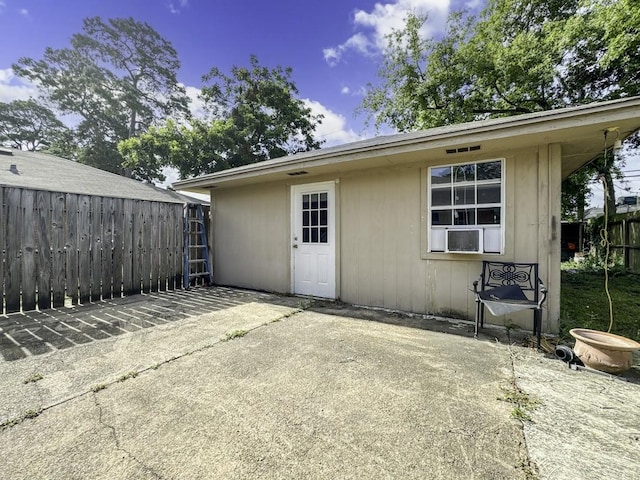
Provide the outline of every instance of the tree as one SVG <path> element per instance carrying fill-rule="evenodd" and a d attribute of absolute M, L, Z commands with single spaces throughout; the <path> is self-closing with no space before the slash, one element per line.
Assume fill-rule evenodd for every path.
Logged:
<path fill-rule="evenodd" d="M 84 19 L 83 31 L 72 36 L 70 48 L 57 49 L 47 48 L 41 60 L 22 58 L 12 67 L 17 74 L 39 84 L 48 99 L 63 113 L 77 115 L 81 118 L 75 132 L 79 148 L 79 159 L 85 163 L 117 173 L 125 173 L 121 165 L 122 159 L 117 149 L 118 142 L 145 132 L 153 123 L 171 116 L 186 116 L 188 112 L 188 100 L 183 87 L 178 83 L 176 75 L 181 64 L 172 45 L 147 24 L 133 19 L 111 19 L 105 22 L 98 17 Z"/>
<path fill-rule="evenodd" d="M 187 124 L 180 125 L 170 120 L 161 127 L 151 128 L 147 133 L 120 143 L 120 150 L 130 168 L 136 169 L 146 166 L 157 171 L 163 166 L 169 165 L 178 169 L 182 178 L 208 173 L 319 148 L 321 144 L 312 136 L 322 116 L 314 116 L 304 102 L 296 97 L 298 91 L 291 78 L 292 70 L 279 67 L 271 69 L 260 66 L 257 58 L 251 55 L 249 68 L 233 66 L 229 76 L 214 68 L 202 79 L 208 84 L 203 87 L 201 96 L 209 112 L 209 118 L 203 120 L 193 119 Z"/>
<path fill-rule="evenodd" d="M 381 85 L 371 87 L 361 107 L 377 125 L 386 123 L 401 131 L 425 128 L 493 117 L 547 110 L 638 94 L 640 86 L 639 23 L 640 7 L 631 0 L 490 0 L 478 19 L 457 11 L 450 16 L 446 33 L 441 40 L 420 38 L 420 29 L 425 19 L 410 14 L 404 29 L 391 34 L 380 72 Z M 604 155 L 591 165 L 604 176 L 612 192 L 615 167 L 611 155 Z M 609 200 L 612 212 L 614 200 L 612 196 Z"/>
<path fill-rule="evenodd" d="M 63 123 L 59 121 L 51 110 L 32 99 L 27 100 L 16 100 L 9 103 L 0 103 L 0 143 L 6 143 L 15 148 L 32 151 L 47 147 L 54 143 L 59 136 L 65 134 L 67 129 Z"/>

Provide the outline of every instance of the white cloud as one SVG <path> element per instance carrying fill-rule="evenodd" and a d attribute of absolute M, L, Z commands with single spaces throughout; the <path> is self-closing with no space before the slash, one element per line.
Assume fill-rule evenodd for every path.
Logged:
<path fill-rule="evenodd" d="M 189 3 L 189 0 L 178 0 L 177 2 L 173 1 L 169 1 L 168 6 L 169 10 L 172 14 L 176 14 L 180 13 L 181 9 L 183 9 L 187 7 Z"/>
<path fill-rule="evenodd" d="M 428 14 L 429 18 L 423 27 L 421 34 L 426 38 L 443 31 L 450 5 L 450 0 L 396 0 L 390 3 L 376 3 L 372 11 L 355 10 L 353 20 L 356 31 L 357 32 L 339 46 L 323 49 L 324 60 L 332 66 L 337 65 L 343 58 L 346 52 L 351 51 L 365 55 L 372 55 L 383 51 L 387 45 L 387 36 L 395 30 L 401 30 L 404 26 L 406 17 L 410 13 L 421 14 Z"/>
<path fill-rule="evenodd" d="M 184 86 L 187 96 L 190 100 L 189 108 L 192 115 L 196 118 L 203 119 L 207 117 L 207 112 L 205 108 L 205 104 L 203 100 L 199 96 L 201 91 L 199 88 L 191 86 Z"/>
<path fill-rule="evenodd" d="M 11 68 L 0 69 L 0 102 L 8 103 L 14 100 L 25 100 L 31 97 L 37 97 L 39 93 L 37 87 L 33 84 L 16 76 Z"/>
<path fill-rule="evenodd" d="M 18 10 L 19 14 L 25 17 L 29 17 L 29 12 L 28 10 L 23 8 Z"/>
<path fill-rule="evenodd" d="M 350 88 L 347 86 L 343 86 L 341 90 L 341 94 L 343 94 L 348 95 L 350 92 Z"/>
<path fill-rule="evenodd" d="M 303 99 L 306 106 L 311 109 L 312 115 L 323 115 L 322 123 L 316 127 L 315 138 L 320 141 L 324 141 L 323 147 L 328 147 L 361 140 L 365 138 L 347 127 L 347 122 L 344 116 L 331 110 L 317 101 L 307 99 Z"/>

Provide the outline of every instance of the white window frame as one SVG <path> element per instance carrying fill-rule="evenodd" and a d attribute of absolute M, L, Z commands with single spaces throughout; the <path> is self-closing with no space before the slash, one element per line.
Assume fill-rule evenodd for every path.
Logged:
<path fill-rule="evenodd" d="M 505 166 L 506 162 L 504 158 L 496 158 L 483 160 L 436 165 L 426 168 L 427 184 L 426 192 L 427 234 L 427 253 L 458 254 L 477 254 L 500 255 L 504 254 L 505 246 Z M 446 230 L 476 230 L 481 230 L 483 237 L 480 243 L 482 247 L 480 251 L 448 251 L 446 245 Z M 454 176 L 455 168 L 464 165 L 476 165 L 475 172 L 478 164 L 497 162 L 501 163 L 501 179 L 477 180 L 477 172 L 473 180 L 468 181 L 456 182 Z M 451 205 L 432 205 L 432 170 L 446 168 L 452 168 L 452 175 L 451 182 L 447 184 L 438 184 L 434 188 L 446 190 L 448 184 L 451 189 Z M 460 225 L 432 225 L 433 217 L 433 212 L 439 211 L 456 210 L 475 209 L 475 223 Z M 478 203 L 477 195 L 478 185 L 500 185 L 500 202 L 486 203 Z M 477 209 L 484 208 L 495 208 L 500 207 L 500 222 L 495 224 L 478 224 Z M 474 187 L 474 203 L 460 204 L 455 204 L 453 187 Z"/>

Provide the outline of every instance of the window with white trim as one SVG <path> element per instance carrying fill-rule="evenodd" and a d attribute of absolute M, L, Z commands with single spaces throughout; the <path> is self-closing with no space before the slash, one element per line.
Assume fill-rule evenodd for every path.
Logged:
<path fill-rule="evenodd" d="M 499 254 L 503 252 L 504 189 L 503 185 L 504 173 L 504 163 L 502 159 L 486 161 L 433 167 L 428 168 L 428 244 L 430 252 L 467 253 L 494 253 Z"/>

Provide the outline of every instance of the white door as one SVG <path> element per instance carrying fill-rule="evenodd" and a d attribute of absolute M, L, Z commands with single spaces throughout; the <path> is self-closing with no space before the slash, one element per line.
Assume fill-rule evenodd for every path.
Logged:
<path fill-rule="evenodd" d="M 293 293 L 328 298 L 336 298 L 335 263 L 336 240 L 335 229 L 335 184 L 331 182 L 320 183 L 292 186 L 292 243 L 292 281 Z"/>

